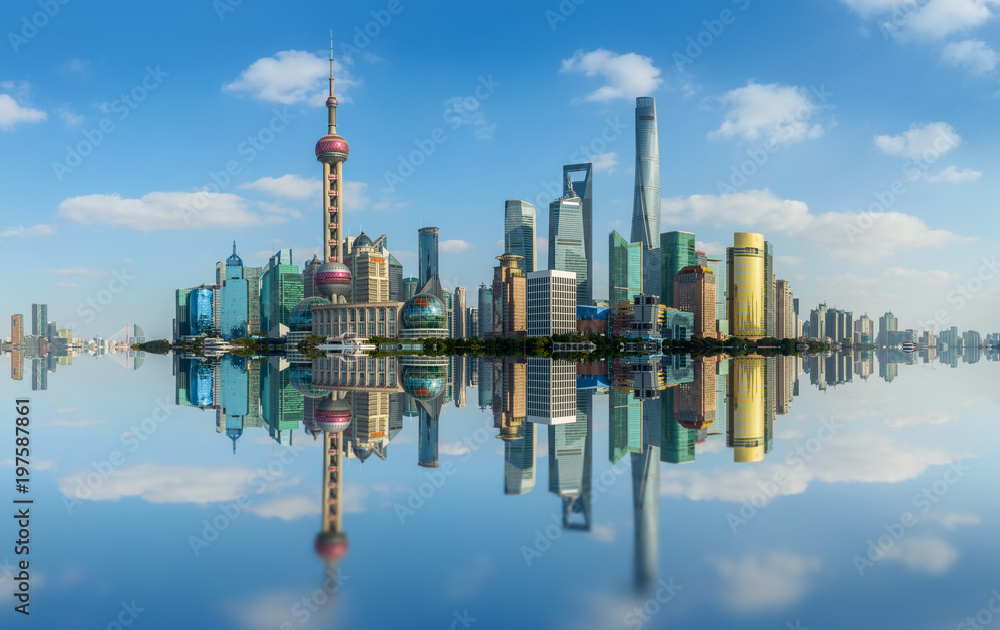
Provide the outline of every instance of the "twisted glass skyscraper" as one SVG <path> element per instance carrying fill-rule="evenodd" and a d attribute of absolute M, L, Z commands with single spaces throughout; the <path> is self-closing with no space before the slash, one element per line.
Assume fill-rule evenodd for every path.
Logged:
<path fill-rule="evenodd" d="M 655 98 L 650 97 L 638 97 L 636 101 L 635 119 L 636 127 L 636 150 L 635 183 L 631 237 L 629 241 L 642 243 L 644 247 L 644 264 L 643 283 L 647 291 L 654 287 L 660 287 L 660 262 L 659 249 L 661 206 L 660 170 Z"/>

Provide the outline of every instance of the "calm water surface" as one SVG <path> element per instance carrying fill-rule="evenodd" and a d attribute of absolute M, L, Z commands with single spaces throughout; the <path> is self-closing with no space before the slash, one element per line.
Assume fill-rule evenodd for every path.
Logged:
<path fill-rule="evenodd" d="M 22 381 L 2 381 L 4 413 L 13 418 L 14 398 L 30 397 L 32 410 L 32 628 L 114 628 L 136 610 L 135 628 L 632 628 L 955 628 L 969 617 L 1000 626 L 988 607 L 1000 588 L 996 449 L 997 357 L 971 352 L 919 357 L 895 352 L 853 357 L 702 359 L 668 357 L 582 366 L 545 360 L 403 359 L 296 363 L 147 356 L 140 369 L 129 372 L 111 358 L 78 357 L 47 376 L 47 391 L 33 391 L 30 364 Z M 0 572 L 0 620 L 16 620 L 11 576 Z M 7 422 L 3 459 L 12 486 L 13 421 Z M 14 525 L 8 520 L 0 557 L 13 561 Z"/>

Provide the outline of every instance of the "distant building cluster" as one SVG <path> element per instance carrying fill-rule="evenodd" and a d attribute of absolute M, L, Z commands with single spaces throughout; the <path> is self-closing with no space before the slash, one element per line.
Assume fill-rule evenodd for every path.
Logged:
<path fill-rule="evenodd" d="M 139 325 L 129 324 L 108 338 L 97 336 L 87 339 L 75 337 L 71 328 L 59 328 L 56 322 L 49 320 L 47 304 L 31 304 L 31 332 L 26 334 L 24 314 L 11 314 L 11 337 L 0 343 L 0 351 L 11 356 L 11 380 L 20 381 L 25 378 L 26 365 L 30 365 L 32 391 L 43 391 L 48 389 L 48 375 L 56 372 L 58 366 L 68 367 L 72 365 L 74 357 L 111 355 L 119 359 L 127 369 L 139 369 L 146 353 L 130 349 L 131 344 L 145 342 L 145 334 Z"/>

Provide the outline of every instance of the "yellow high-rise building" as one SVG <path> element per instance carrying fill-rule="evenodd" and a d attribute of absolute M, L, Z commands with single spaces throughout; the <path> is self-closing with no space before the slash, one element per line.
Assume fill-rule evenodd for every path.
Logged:
<path fill-rule="evenodd" d="M 727 307 L 731 335 L 738 337 L 756 340 L 766 336 L 765 240 L 763 235 L 754 233 L 734 233 L 734 247 L 727 248 L 727 278 L 728 284 Z"/>

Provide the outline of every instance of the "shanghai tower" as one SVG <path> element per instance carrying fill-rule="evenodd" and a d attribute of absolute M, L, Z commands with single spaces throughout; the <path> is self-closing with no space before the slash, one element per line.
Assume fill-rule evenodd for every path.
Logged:
<path fill-rule="evenodd" d="M 643 243 L 643 287 L 653 287 L 655 292 L 660 286 L 660 264 L 659 249 L 661 204 L 660 189 L 660 169 L 655 99 L 651 97 L 638 97 L 636 101 L 635 119 L 636 137 L 635 187 L 631 236 L 631 243 Z"/>

